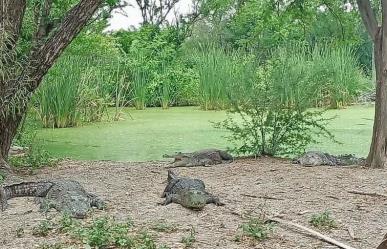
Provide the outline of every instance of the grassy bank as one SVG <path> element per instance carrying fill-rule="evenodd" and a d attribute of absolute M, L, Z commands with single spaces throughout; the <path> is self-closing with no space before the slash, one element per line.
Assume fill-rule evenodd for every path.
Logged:
<path fill-rule="evenodd" d="M 97 160 L 140 161 L 162 159 L 163 154 L 178 151 L 187 151 L 211 147 L 226 148 L 229 143 L 221 136 L 225 135 L 225 131 L 218 130 L 212 127 L 210 121 L 216 122 L 224 119 L 226 115 L 224 111 L 203 111 L 196 107 L 179 107 L 166 110 L 152 108 L 142 111 L 138 111 L 131 109 L 125 109 L 125 120 L 116 122 L 102 122 L 75 128 L 53 129 L 43 129 L 39 131 L 38 135 L 43 141 L 45 148 L 56 157 L 68 157 L 76 159 Z M 345 109 L 328 111 L 327 116 L 338 116 L 329 124 L 329 129 L 342 144 L 336 144 L 323 140 L 320 144 L 311 146 L 310 149 L 317 149 L 337 154 L 344 153 L 353 153 L 364 156 L 367 154 L 371 137 L 373 118 L 373 106 L 353 106 Z M 132 116 L 133 120 L 128 116 L 129 111 Z"/>

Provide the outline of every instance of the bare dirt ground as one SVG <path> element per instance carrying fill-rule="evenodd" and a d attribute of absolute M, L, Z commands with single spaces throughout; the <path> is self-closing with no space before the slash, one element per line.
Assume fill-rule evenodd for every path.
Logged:
<path fill-rule="evenodd" d="M 199 178 L 204 181 L 209 192 L 219 196 L 226 205 L 219 207 L 208 205 L 200 212 L 190 211 L 176 204 L 165 206 L 156 205 L 163 200 L 159 197 L 165 186 L 168 164 L 164 162 L 150 162 L 136 163 L 63 161 L 57 168 L 45 169 L 32 176 L 24 177 L 24 180 L 31 180 L 53 178 L 65 178 L 74 179 L 82 183 L 88 191 L 95 193 L 107 200 L 108 204 L 107 211 L 94 211 L 90 218 L 107 215 L 118 218 L 131 217 L 136 226 L 147 228 L 162 220 L 177 227 L 176 231 L 170 233 L 152 232 L 156 240 L 166 244 L 172 248 L 184 248 L 180 238 L 187 235 L 191 225 L 195 228 L 197 241 L 193 248 L 211 249 L 216 248 L 263 248 L 267 249 L 292 248 L 336 248 L 331 245 L 277 224 L 269 239 L 254 246 L 247 242 L 238 243 L 234 241 L 239 225 L 246 221 L 248 215 L 258 215 L 263 211 L 270 215 L 279 215 L 284 219 L 308 226 L 308 222 L 312 214 L 330 210 L 339 227 L 324 233 L 335 239 L 359 249 L 376 248 L 387 230 L 387 198 L 351 194 L 347 191 L 356 190 L 386 194 L 387 170 L 374 169 L 370 170 L 360 168 L 318 167 L 309 168 L 293 165 L 283 160 L 267 158 L 257 159 L 238 160 L 230 164 L 218 165 L 211 167 L 183 168 L 174 169 L 179 175 Z M 41 242 L 64 240 L 59 235 L 51 234 L 46 238 L 33 237 L 31 229 L 45 218 L 31 198 L 17 198 L 9 201 L 9 208 L 0 214 L 0 248 L 36 248 Z M 19 239 L 15 234 L 18 227 L 24 227 L 25 235 Z M 355 238 L 351 238 L 348 230 L 354 230 Z"/>

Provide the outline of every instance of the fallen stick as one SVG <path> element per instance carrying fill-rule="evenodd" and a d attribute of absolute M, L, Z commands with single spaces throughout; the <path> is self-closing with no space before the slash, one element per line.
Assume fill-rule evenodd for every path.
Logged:
<path fill-rule="evenodd" d="M 331 238 L 318 232 L 311 229 L 295 223 L 281 219 L 277 218 L 271 218 L 268 220 L 291 226 L 292 226 L 300 229 L 307 232 L 312 235 L 320 239 L 329 243 L 337 246 L 344 249 L 356 249 L 352 247 L 347 245 L 346 245 Z"/>
<path fill-rule="evenodd" d="M 352 239 L 356 239 L 354 231 L 352 228 L 353 227 L 349 227 L 348 225 L 347 230 L 349 235 Z"/>
<path fill-rule="evenodd" d="M 376 197 L 380 197 L 387 198 L 387 195 L 381 194 L 374 192 L 365 192 L 354 190 L 350 190 L 352 191 L 348 191 L 348 193 L 362 195 L 364 195 Z"/>
<path fill-rule="evenodd" d="M 240 194 L 243 196 L 253 198 L 260 198 L 264 199 L 279 200 L 283 200 L 285 199 L 275 197 L 267 196 L 261 196 L 246 194 Z"/>

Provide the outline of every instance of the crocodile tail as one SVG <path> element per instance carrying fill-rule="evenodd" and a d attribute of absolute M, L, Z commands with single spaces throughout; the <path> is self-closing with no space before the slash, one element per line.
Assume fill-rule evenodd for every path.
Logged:
<path fill-rule="evenodd" d="M 30 196 L 37 197 L 44 197 L 50 189 L 52 187 L 53 183 L 46 181 L 44 182 L 24 182 L 16 184 L 5 186 L 0 189 L 0 194 L 1 199 L 6 199 L 6 200 L 17 197 L 26 197 Z"/>

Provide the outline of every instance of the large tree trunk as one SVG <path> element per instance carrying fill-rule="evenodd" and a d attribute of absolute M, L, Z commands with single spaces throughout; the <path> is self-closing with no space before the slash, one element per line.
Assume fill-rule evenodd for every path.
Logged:
<path fill-rule="evenodd" d="M 387 166 L 387 1 L 384 0 L 380 2 L 382 9 L 382 21 L 380 26 L 373 11 L 370 0 L 357 0 L 357 4 L 364 24 L 374 44 L 374 61 L 376 76 L 376 95 L 375 110 L 373 132 L 372 140 L 369 153 L 367 159 L 367 166 L 374 168 L 382 168 Z"/>
<path fill-rule="evenodd" d="M 22 119 L 22 116 L 18 115 L 20 116 L 9 117 L 5 120 L 0 120 L 0 170 L 4 170 L 9 171 L 10 167 L 7 162 L 8 157 L 8 153 L 12 143 L 12 141 L 16 135 L 17 129 Z"/>
<path fill-rule="evenodd" d="M 383 35 L 381 28 L 380 27 L 375 40 L 374 41 L 374 60 L 376 76 L 376 95 L 375 110 L 373 131 L 373 135 L 369 153 L 367 159 L 367 165 L 374 168 L 381 168 L 386 166 L 387 162 L 387 77 L 386 73 L 387 67 L 387 54 L 386 39 Z"/>
<path fill-rule="evenodd" d="M 0 78 L 0 169 L 3 168 L 9 169 L 7 162 L 9 150 L 18 128 L 27 110 L 26 106 L 32 95 L 40 84 L 43 77 L 52 66 L 55 61 L 91 18 L 103 1 L 104 0 L 82 0 L 69 11 L 56 31 L 51 34 L 46 34 L 48 30 L 44 30 L 51 6 L 51 0 L 49 0 L 45 6 L 43 11 L 35 38 L 41 40 L 33 42 L 37 46 L 32 49 L 28 60 L 19 64 L 23 65 L 22 70 L 15 70 L 17 75 L 7 75 L 7 77 Z M 26 5 L 26 0 L 0 0 L 0 35 L 6 35 L 10 34 L 12 38 L 7 46 L 11 53 L 14 49 L 20 35 L 20 31 Z"/>

